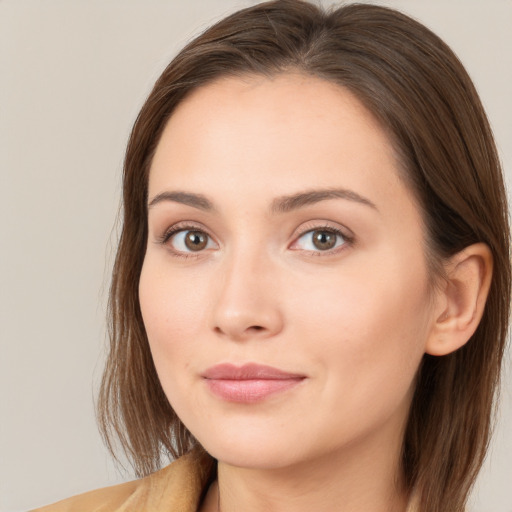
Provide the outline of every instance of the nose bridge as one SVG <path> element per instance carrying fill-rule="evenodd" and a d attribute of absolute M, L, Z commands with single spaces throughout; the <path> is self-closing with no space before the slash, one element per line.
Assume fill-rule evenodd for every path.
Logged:
<path fill-rule="evenodd" d="M 230 338 L 238 340 L 254 337 L 268 337 L 280 331 L 282 327 L 282 313 L 279 306 L 276 282 L 275 265 L 266 251 L 252 241 L 248 240 L 233 247 L 225 257 L 217 279 L 218 291 L 213 313 L 213 323 L 214 329 Z"/>

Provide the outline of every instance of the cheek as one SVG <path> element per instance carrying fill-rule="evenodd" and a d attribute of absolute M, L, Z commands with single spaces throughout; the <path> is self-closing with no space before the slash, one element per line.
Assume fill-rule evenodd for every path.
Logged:
<path fill-rule="evenodd" d="M 386 386 L 396 389 L 400 388 L 402 394 L 410 387 L 424 352 L 424 346 L 428 332 L 429 287 L 425 269 L 422 265 L 411 266 L 398 259 L 393 260 L 382 258 L 386 265 L 368 264 L 352 267 L 348 264 L 341 272 L 334 272 L 323 280 L 305 284 L 304 288 L 294 289 L 291 309 L 302 332 L 301 337 L 308 345 L 308 349 L 320 365 L 336 366 L 331 375 L 333 386 L 342 384 L 368 391 L 372 388 L 377 394 Z M 422 261 L 421 256 L 417 260 Z"/>
<path fill-rule="evenodd" d="M 204 353 L 206 349 L 201 331 L 205 320 L 205 291 L 183 271 L 171 271 L 168 264 L 160 261 L 152 254 L 144 262 L 139 285 L 139 297 L 142 315 L 155 368 L 162 387 L 170 403 L 180 418 L 187 418 L 187 411 L 204 410 L 196 394 L 190 392 L 190 376 L 197 373 L 198 354 Z"/>
<path fill-rule="evenodd" d="M 139 297 L 144 324 L 157 372 L 162 376 L 169 374 L 171 363 L 179 369 L 189 365 L 197 346 L 200 342 L 200 332 L 205 320 L 205 306 L 207 298 L 204 290 L 195 283 L 186 272 L 171 272 L 164 266 L 165 271 L 160 271 L 161 266 L 150 257 L 144 262 L 139 285 Z"/>

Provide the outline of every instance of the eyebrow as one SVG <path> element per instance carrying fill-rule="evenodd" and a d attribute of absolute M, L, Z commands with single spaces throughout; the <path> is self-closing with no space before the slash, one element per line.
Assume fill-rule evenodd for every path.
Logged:
<path fill-rule="evenodd" d="M 353 201 L 370 207 L 378 211 L 378 209 L 374 203 L 368 199 L 350 190 L 338 188 L 328 188 L 330 189 L 311 190 L 287 196 L 282 196 L 273 200 L 271 210 L 275 213 L 286 213 L 313 204 L 326 200 L 333 199 L 343 199 Z"/>
<path fill-rule="evenodd" d="M 271 204 L 271 211 L 274 213 L 285 213 L 305 207 L 325 200 L 334 199 L 343 199 L 353 201 L 370 207 L 378 211 L 378 209 L 373 202 L 351 190 L 336 188 L 330 188 L 328 189 L 318 189 L 301 192 L 291 195 L 281 196 L 274 199 Z M 167 191 L 156 195 L 148 204 L 149 209 L 150 208 L 162 202 L 167 201 L 175 202 L 196 208 L 208 212 L 216 210 L 213 203 L 205 196 L 200 194 L 179 191 L 173 192 Z"/>
<path fill-rule="evenodd" d="M 168 201 L 174 202 L 190 206 L 205 211 L 214 211 L 215 209 L 213 203 L 202 194 L 191 193 L 178 191 L 176 192 L 163 192 L 157 195 L 148 203 L 148 207 L 150 208 L 161 202 Z"/>

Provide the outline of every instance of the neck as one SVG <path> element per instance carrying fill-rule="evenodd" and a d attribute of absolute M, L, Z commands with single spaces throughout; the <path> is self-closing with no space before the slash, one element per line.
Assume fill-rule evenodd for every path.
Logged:
<path fill-rule="evenodd" d="M 207 510 L 222 512 L 233 512 L 243 510 L 247 512 L 304 512 L 314 510 L 318 512 L 402 512 L 406 510 L 407 494 L 401 483 L 399 457 L 400 450 L 393 447 L 374 446 L 370 444 L 365 452 L 353 447 L 330 453 L 307 462 L 279 468 L 243 468 L 219 462 L 218 469 L 218 480 L 212 488 L 209 498 L 210 506 Z"/>

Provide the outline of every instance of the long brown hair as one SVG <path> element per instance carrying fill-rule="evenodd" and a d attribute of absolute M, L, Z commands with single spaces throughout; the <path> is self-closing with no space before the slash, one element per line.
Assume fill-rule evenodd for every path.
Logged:
<path fill-rule="evenodd" d="M 483 318 L 471 340 L 456 352 L 441 358 L 425 355 L 417 376 L 417 385 L 403 443 L 402 468 L 407 487 L 418 492 L 421 511 L 461 511 L 484 457 L 489 440 L 494 398 L 498 383 L 509 317 L 510 287 L 509 231 L 505 190 L 499 160 L 489 125 L 475 88 L 459 60 L 443 41 L 421 24 L 395 10 L 371 5 L 351 4 L 327 11 L 301 0 L 276 0 L 244 9 L 220 21 L 186 46 L 161 74 L 135 122 L 126 153 L 123 190 L 123 226 L 113 273 L 110 297 L 110 350 L 98 402 L 100 426 L 110 449 L 114 449 L 116 437 L 140 476 L 159 468 L 161 454 L 178 457 L 197 444 L 173 411 L 162 390 L 152 360 L 139 306 L 138 286 L 147 240 L 147 192 L 149 167 L 163 128 L 175 108 L 191 91 L 222 76 L 253 74 L 272 76 L 292 69 L 319 77 L 349 89 L 376 116 L 393 141 L 406 178 L 423 211 L 429 245 L 429 259 L 435 272 L 441 261 L 473 243 L 484 242 L 490 247 L 494 260 L 494 274 Z"/>

